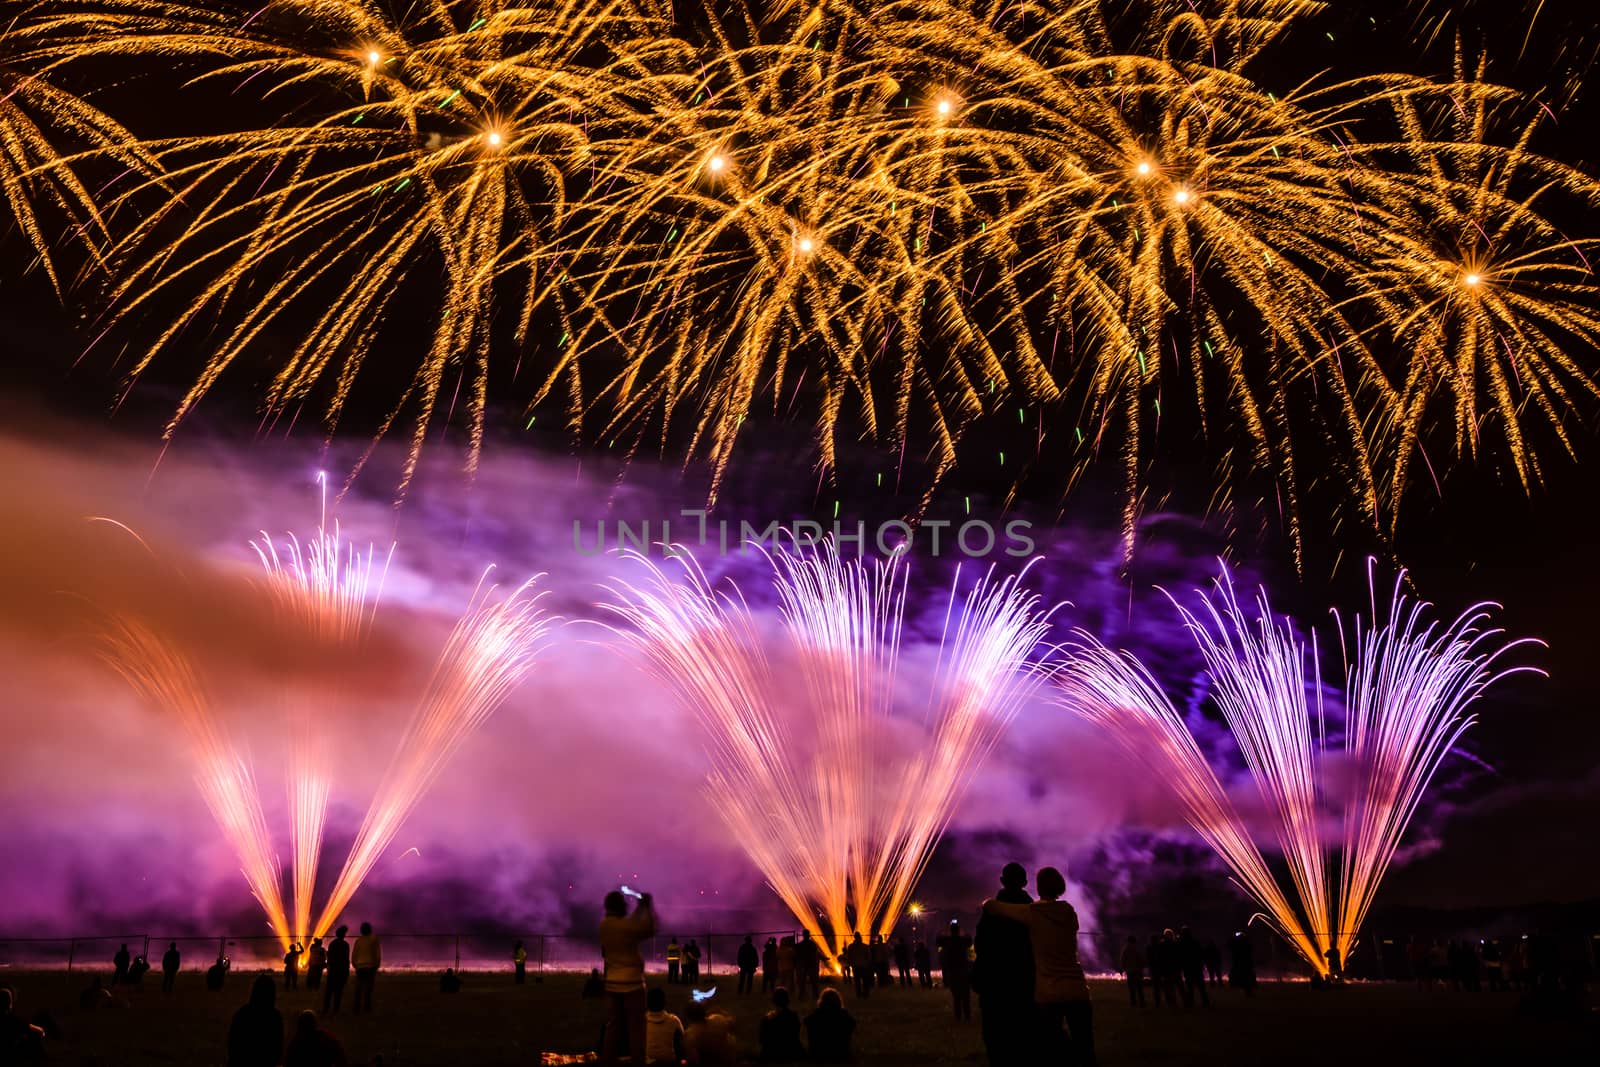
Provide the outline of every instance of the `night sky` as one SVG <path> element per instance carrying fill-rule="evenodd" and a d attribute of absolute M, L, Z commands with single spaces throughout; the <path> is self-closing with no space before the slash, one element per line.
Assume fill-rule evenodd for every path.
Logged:
<path fill-rule="evenodd" d="M 938 490 L 927 515 L 957 514 L 964 503 L 1096 533 L 1100 560 L 1125 585 L 1148 587 L 1172 553 L 1200 562 L 1184 573 L 1205 574 L 1204 560 L 1222 551 L 1264 579 L 1279 606 L 1318 626 L 1331 606 L 1353 611 L 1366 601 L 1365 557 L 1376 554 L 1385 575 L 1398 563 L 1410 570 L 1413 589 L 1449 615 L 1480 599 L 1505 605 L 1498 620 L 1510 634 L 1538 636 L 1550 647 L 1528 654 L 1549 679 L 1522 677 L 1496 690 L 1477 709 L 1480 719 L 1419 821 L 1420 838 L 1437 844 L 1394 869 L 1379 896 L 1378 909 L 1434 908 L 1519 912 L 1544 903 L 1587 902 L 1600 913 L 1600 860 L 1589 843 L 1591 818 L 1600 807 L 1600 665 L 1594 612 L 1600 593 L 1594 556 L 1600 512 L 1593 475 L 1597 403 L 1579 397 L 1572 458 L 1546 450 L 1543 482 L 1526 494 L 1498 457 L 1453 466 L 1439 481 L 1411 491 L 1394 543 L 1384 545 L 1348 523 L 1325 522 L 1310 511 L 1303 566 L 1296 568 L 1276 516 L 1264 501 L 1248 502 L 1229 530 L 1205 526 L 1207 456 L 1172 447 L 1151 470 L 1151 502 L 1133 560 L 1122 568 L 1112 548 L 1121 503 L 1115 472 L 1092 474 L 1069 494 L 1048 469 L 1034 469 L 1008 506 L 1015 479 L 984 462 L 960 462 Z M 1469 47 L 1488 46 L 1493 76 L 1548 99 L 1560 112 L 1545 152 L 1593 171 L 1600 103 L 1581 83 L 1600 44 L 1591 4 L 1583 0 L 1412 0 L 1341 0 L 1296 45 L 1298 70 L 1353 76 L 1369 69 L 1446 70 L 1458 31 Z M 161 427 L 206 340 L 192 337 L 119 403 L 119 353 L 138 349 L 137 330 L 81 358 L 96 327 L 93 287 L 68 289 L 63 306 L 40 274 L 16 269 L 29 256 L 25 241 L 14 231 L 0 245 L 7 267 L 0 271 L 0 424 L 8 437 L 82 459 L 109 440 L 156 468 Z M 869 495 L 865 488 L 893 459 L 887 451 L 863 440 L 852 446 L 820 489 L 809 429 L 774 416 L 747 437 L 763 441 L 735 459 L 720 506 L 723 514 L 829 515 L 837 498 L 867 518 L 895 517 L 914 506 L 919 490 L 909 486 L 901 496 Z M 634 484 L 672 499 L 692 500 L 706 473 L 694 463 L 683 469 L 669 450 L 662 463 L 620 468 L 591 440 L 572 440 L 545 421 L 529 432 L 522 417 L 526 390 L 492 380 L 488 426 L 490 456 L 532 458 L 547 469 L 614 480 L 620 497 Z M 229 374 L 180 436 L 178 448 L 260 450 L 265 461 L 287 449 L 315 450 L 320 437 L 309 414 L 301 427 L 262 429 L 256 404 L 264 366 Z M 131 95 L 125 119 L 137 130 L 166 133 L 205 114 L 160 113 L 137 82 L 94 99 L 114 112 L 118 92 Z M 964 892 L 963 857 L 992 844 L 965 839 L 959 826 L 928 875 L 932 894 Z M 410 493 L 394 519 L 401 534 L 427 528 L 447 500 L 486 500 L 468 485 L 430 500 L 428 486 Z M 329 455 L 352 456 L 386 408 L 384 400 L 360 398 Z M 364 474 L 353 499 L 384 502 L 391 470 L 382 464 Z M 971 457 L 1005 446 L 1008 429 L 979 426 L 964 446 Z M 446 453 L 465 438 L 459 425 L 439 435 Z M 1592 373 L 1600 372 L 1600 360 L 1593 351 L 1573 354 Z M 283 515 L 275 527 L 304 526 L 305 515 Z M 0 521 L 20 503 L 10 498 L 0 505 Z"/>

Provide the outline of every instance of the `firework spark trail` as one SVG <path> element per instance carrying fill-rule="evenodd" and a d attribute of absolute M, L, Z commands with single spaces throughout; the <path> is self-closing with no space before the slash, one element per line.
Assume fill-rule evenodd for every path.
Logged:
<path fill-rule="evenodd" d="M 1318 758 L 1324 738 L 1320 701 L 1322 686 L 1314 645 L 1309 655 L 1287 620 L 1275 620 L 1263 590 L 1256 598 L 1254 619 L 1239 603 L 1230 577 L 1219 579 L 1213 596 L 1203 597 L 1203 616 L 1173 602 L 1203 656 L 1212 683 L 1211 698 L 1217 703 L 1241 752 L 1265 808 L 1274 818 L 1278 846 L 1286 861 L 1313 944 L 1332 929 L 1322 836 Z M 1308 692 L 1317 694 L 1319 704 L 1314 714 L 1308 704 Z"/>
<path fill-rule="evenodd" d="M 1356 619 L 1353 648 L 1345 649 L 1348 701 L 1344 746 L 1360 776 L 1361 787 L 1345 807 L 1337 901 L 1337 946 L 1347 959 L 1378 886 L 1392 861 L 1406 827 L 1440 764 L 1476 718 L 1465 711 L 1491 684 L 1513 673 L 1543 673 L 1529 666 L 1498 667 L 1500 657 L 1520 646 L 1541 644 L 1530 639 L 1505 642 L 1502 631 L 1483 627 L 1492 605 L 1475 605 L 1444 627 L 1426 617 L 1428 605 L 1401 595 L 1401 577 L 1396 580 L 1386 622 L 1380 627 L 1375 583 L 1370 622 L 1365 627 Z"/>
<path fill-rule="evenodd" d="M 291 534 L 281 547 L 266 533 L 251 543 L 283 608 L 307 630 L 331 647 L 349 649 L 370 630 L 394 548 L 381 562 L 380 570 L 370 543 L 364 554 L 342 542 L 339 524 L 327 529 L 325 499 L 323 517 L 315 538 L 304 544 Z M 286 712 L 289 764 L 286 774 L 291 832 L 294 937 L 304 942 L 310 937 L 312 903 L 333 776 L 332 760 L 319 711 L 295 697 Z M 326 477 L 319 476 L 326 493 Z"/>
<path fill-rule="evenodd" d="M 1143 665 L 1128 653 L 1108 649 L 1087 633 L 1079 632 L 1057 677 L 1059 703 L 1103 730 L 1154 779 L 1165 783 L 1176 795 L 1193 830 L 1225 861 L 1240 889 L 1260 906 L 1266 923 L 1315 967 L 1323 959 L 1272 875 L 1263 856 L 1181 716 Z"/>
<path fill-rule="evenodd" d="M 1147 672 L 1131 655 L 1108 649 L 1081 633 L 1057 671 L 1059 703 L 1110 733 L 1121 747 L 1174 789 L 1192 828 L 1224 859 L 1239 886 L 1263 908 L 1265 921 L 1320 974 L 1327 975 L 1329 947 L 1348 959 L 1373 898 L 1430 780 L 1473 719 L 1464 710 L 1496 681 L 1526 667 L 1496 669 L 1499 657 L 1528 641 L 1505 641 L 1501 631 L 1482 629 L 1488 605 L 1473 607 L 1444 628 L 1427 618 L 1429 606 L 1403 596 L 1398 578 L 1382 626 L 1374 585 L 1372 621 L 1355 620 L 1346 650 L 1346 711 L 1343 742 L 1328 743 L 1323 729 L 1319 662 L 1315 643 L 1308 650 L 1285 621 L 1276 621 L 1264 595 L 1256 600 L 1254 618 L 1239 604 L 1226 573 L 1199 614 L 1177 605 L 1206 662 L 1213 695 L 1245 760 L 1250 779 L 1273 820 L 1273 835 L 1294 883 L 1300 907 L 1291 905 L 1185 723 Z M 1318 779 L 1330 756 L 1344 752 L 1356 787 L 1333 797 Z M 1315 712 L 1308 704 L 1308 688 L 1319 695 Z"/>
<path fill-rule="evenodd" d="M 390 764 L 372 800 L 340 875 L 313 929 L 312 937 L 326 934 L 401 827 L 412 809 L 448 764 L 454 754 L 535 667 L 555 620 L 540 604 L 545 594 L 532 591 L 542 575 L 535 576 L 504 597 L 481 585 L 470 606 L 452 630 Z"/>
<path fill-rule="evenodd" d="M 218 723 L 194 665 L 178 649 L 147 626 L 126 617 L 109 620 L 105 638 L 107 659 L 143 700 L 160 713 L 175 716 L 181 724 L 196 765 L 196 783 L 219 828 L 237 856 L 249 888 L 266 913 L 270 927 L 287 951 L 293 932 L 282 901 L 280 870 L 251 769 Z"/>
<path fill-rule="evenodd" d="M 802 401 L 826 472 L 836 469 L 840 427 L 901 451 L 926 444 L 931 484 L 955 466 L 968 427 L 1005 406 L 1063 414 L 1036 467 L 1076 479 L 1103 454 L 1125 472 L 1125 534 L 1131 539 L 1160 435 L 1198 428 L 1217 444 L 1218 509 L 1244 490 L 1282 501 L 1282 521 L 1298 550 L 1308 492 L 1381 534 L 1390 534 L 1424 444 L 1465 459 L 1502 448 L 1530 486 L 1547 442 L 1570 452 L 1569 417 L 1597 388 L 1587 353 L 1600 339 L 1588 234 L 1567 241 L 1556 221 L 1600 203 L 1600 182 L 1531 148 L 1546 118 L 1529 96 L 1488 84 L 1466 59 L 1437 80 L 1403 73 L 1275 87 L 1259 67 L 1292 67 L 1293 27 L 1327 7 L 1308 0 L 1038 0 L 903 0 L 882 4 L 731 3 L 669 13 L 647 0 L 444 1 L 401 11 L 351 0 L 287 0 L 269 5 L 63 0 L 30 7 L 11 37 L 46 75 L 107 61 L 157 64 L 250 99 L 236 127 L 141 146 L 163 171 L 109 205 L 133 224 L 114 233 L 111 327 L 156 315 L 160 333 L 135 366 L 137 376 L 201 319 L 220 339 L 168 431 L 235 365 L 288 329 L 301 338 L 265 389 L 269 410 L 319 403 L 331 429 L 378 351 L 413 368 L 379 430 L 412 426 L 403 493 L 432 420 L 449 418 L 450 377 L 461 374 L 474 464 L 496 346 L 485 323 L 507 308 L 517 355 L 537 354 L 542 373 L 527 410 L 550 400 L 572 431 L 628 453 L 669 439 L 711 465 L 713 496 L 752 417 Z M 412 294 L 427 319 L 420 337 L 395 338 L 382 324 Z M 1323 450 L 1340 441 L 1334 480 L 1302 468 L 1301 449 Z M 1066 359 L 1048 361 L 1040 341 L 1061 331 L 1075 340 Z M 1192 395 L 1192 419 L 1161 419 L 1160 402 Z"/>
<path fill-rule="evenodd" d="M 695 713 L 706 731 L 709 797 L 731 832 L 777 894 L 830 955 L 849 932 L 888 932 L 897 920 L 972 775 L 1036 682 L 1028 658 L 1046 633 L 1049 613 L 1013 579 L 983 578 L 962 600 L 953 592 L 924 710 L 930 745 L 913 756 L 886 747 L 884 729 L 894 716 L 908 573 L 899 555 L 877 564 L 844 560 L 831 543 L 809 555 L 776 551 L 771 556 L 782 627 L 769 633 L 737 592 L 715 592 L 697 564 L 686 560 L 680 582 L 644 558 L 650 579 L 642 586 L 614 583 L 609 607 L 623 622 L 614 630 Z M 781 677 L 791 667 L 802 675 L 800 691 Z M 783 655 L 776 668 L 767 650 L 776 639 Z"/>

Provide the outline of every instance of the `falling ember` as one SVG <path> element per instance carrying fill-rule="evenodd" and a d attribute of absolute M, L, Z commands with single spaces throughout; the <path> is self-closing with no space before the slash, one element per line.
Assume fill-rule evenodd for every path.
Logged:
<path fill-rule="evenodd" d="M 1250 613 L 1241 607 L 1226 574 L 1198 613 L 1178 608 L 1205 660 L 1214 698 L 1244 759 L 1255 792 L 1272 821 L 1276 847 L 1290 873 L 1296 905 L 1273 877 L 1264 856 L 1179 713 L 1138 660 L 1080 633 L 1057 672 L 1057 702 L 1108 732 L 1128 754 L 1174 791 L 1193 830 L 1224 859 L 1239 886 L 1263 909 L 1262 919 L 1320 974 L 1328 974 L 1328 949 L 1348 959 L 1376 890 L 1435 771 L 1473 720 L 1464 710 L 1495 681 L 1527 668 L 1497 669 L 1498 658 L 1527 641 L 1505 641 L 1500 631 L 1484 629 L 1486 606 L 1474 607 L 1443 628 L 1426 617 L 1427 606 L 1404 597 L 1397 578 L 1385 622 L 1380 625 L 1375 586 L 1371 620 L 1356 619 L 1346 648 L 1346 717 L 1343 742 L 1327 743 L 1320 697 L 1322 686 L 1317 648 L 1304 646 L 1286 622 L 1276 622 L 1263 593 Z M 1330 796 L 1316 773 L 1328 756 L 1343 755 L 1355 774 L 1354 788 L 1341 797 Z M 1332 846 L 1322 838 L 1327 815 L 1338 831 Z M 1319 696 L 1314 710 L 1307 694 Z"/>
<path fill-rule="evenodd" d="M 899 918 L 967 783 L 1035 684 L 1029 658 L 1047 631 L 1049 614 L 1011 578 L 996 582 L 989 573 L 962 598 L 952 589 L 923 719 L 930 741 L 914 761 L 885 743 L 883 732 L 894 716 L 908 570 L 899 553 L 883 564 L 843 560 L 831 543 L 811 556 L 778 552 L 770 557 L 783 625 L 778 639 L 781 660 L 770 654 L 759 623 L 739 592 L 716 593 L 698 566 L 685 561 L 683 581 L 675 581 L 647 559 L 636 560 L 650 572 L 645 585 L 613 584 L 610 608 L 622 621 L 615 631 L 701 720 L 711 766 L 706 787 L 714 807 L 785 905 L 833 956 L 834 939 L 854 931 L 887 933 Z M 774 663 L 794 663 L 801 684 L 778 678 Z"/>

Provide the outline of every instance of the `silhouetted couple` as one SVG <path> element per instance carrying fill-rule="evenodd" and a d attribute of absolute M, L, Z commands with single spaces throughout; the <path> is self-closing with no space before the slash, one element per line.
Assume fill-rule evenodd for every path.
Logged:
<path fill-rule="evenodd" d="M 1078 916 L 1070 903 L 1060 899 L 1067 887 L 1058 869 L 1040 868 L 1035 883 L 1040 899 L 1032 902 L 1024 888 L 1027 879 L 1021 865 L 1009 864 L 1002 872 L 1000 894 L 985 902 L 977 934 L 974 987 L 979 992 L 985 1043 L 995 1067 L 1072 1063 L 1078 1067 L 1094 1067 L 1093 1007 L 1077 948 Z"/>
<path fill-rule="evenodd" d="M 845 1062 L 851 1060 L 851 1041 L 857 1022 L 844 1007 L 842 999 L 836 990 L 828 989 L 821 993 L 816 1009 L 803 1020 L 791 1007 L 788 991 L 780 986 L 773 993 L 773 1010 L 766 1014 L 759 1025 L 760 1061 L 786 1063 L 808 1059 L 814 1062 Z M 802 1029 L 809 1044 L 809 1054 L 801 1039 Z"/>

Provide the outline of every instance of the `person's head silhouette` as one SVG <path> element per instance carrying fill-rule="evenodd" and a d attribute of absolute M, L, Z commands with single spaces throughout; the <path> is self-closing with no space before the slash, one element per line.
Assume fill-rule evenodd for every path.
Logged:
<path fill-rule="evenodd" d="M 619 891 L 612 891 L 607 893 L 604 899 L 604 911 L 606 915 L 618 917 L 626 915 L 626 897 Z"/>
<path fill-rule="evenodd" d="M 1039 870 L 1036 876 L 1036 886 L 1040 897 L 1046 900 L 1056 900 L 1065 893 L 1066 886 L 1065 879 L 1059 871 L 1052 867 L 1044 867 Z"/>
<path fill-rule="evenodd" d="M 781 1010 L 788 1009 L 790 1002 L 790 997 L 787 989 L 780 986 L 773 991 L 772 1002 L 777 1009 Z"/>
<path fill-rule="evenodd" d="M 653 1012 L 661 1012 L 665 1011 L 666 1003 L 666 995 L 664 990 L 658 987 L 650 989 L 647 998 L 647 1010 Z"/>
<path fill-rule="evenodd" d="M 360 927 L 361 936 L 370 936 L 373 931 L 372 925 L 368 922 L 363 922 Z"/>
<path fill-rule="evenodd" d="M 341 940 L 345 939 L 349 927 L 342 925 L 336 929 L 336 937 Z"/>
<path fill-rule="evenodd" d="M 1000 880 L 1003 887 L 1007 889 L 1017 890 L 1026 888 L 1027 878 L 1025 868 L 1020 864 L 1014 862 L 1006 864 L 1002 870 Z"/>

